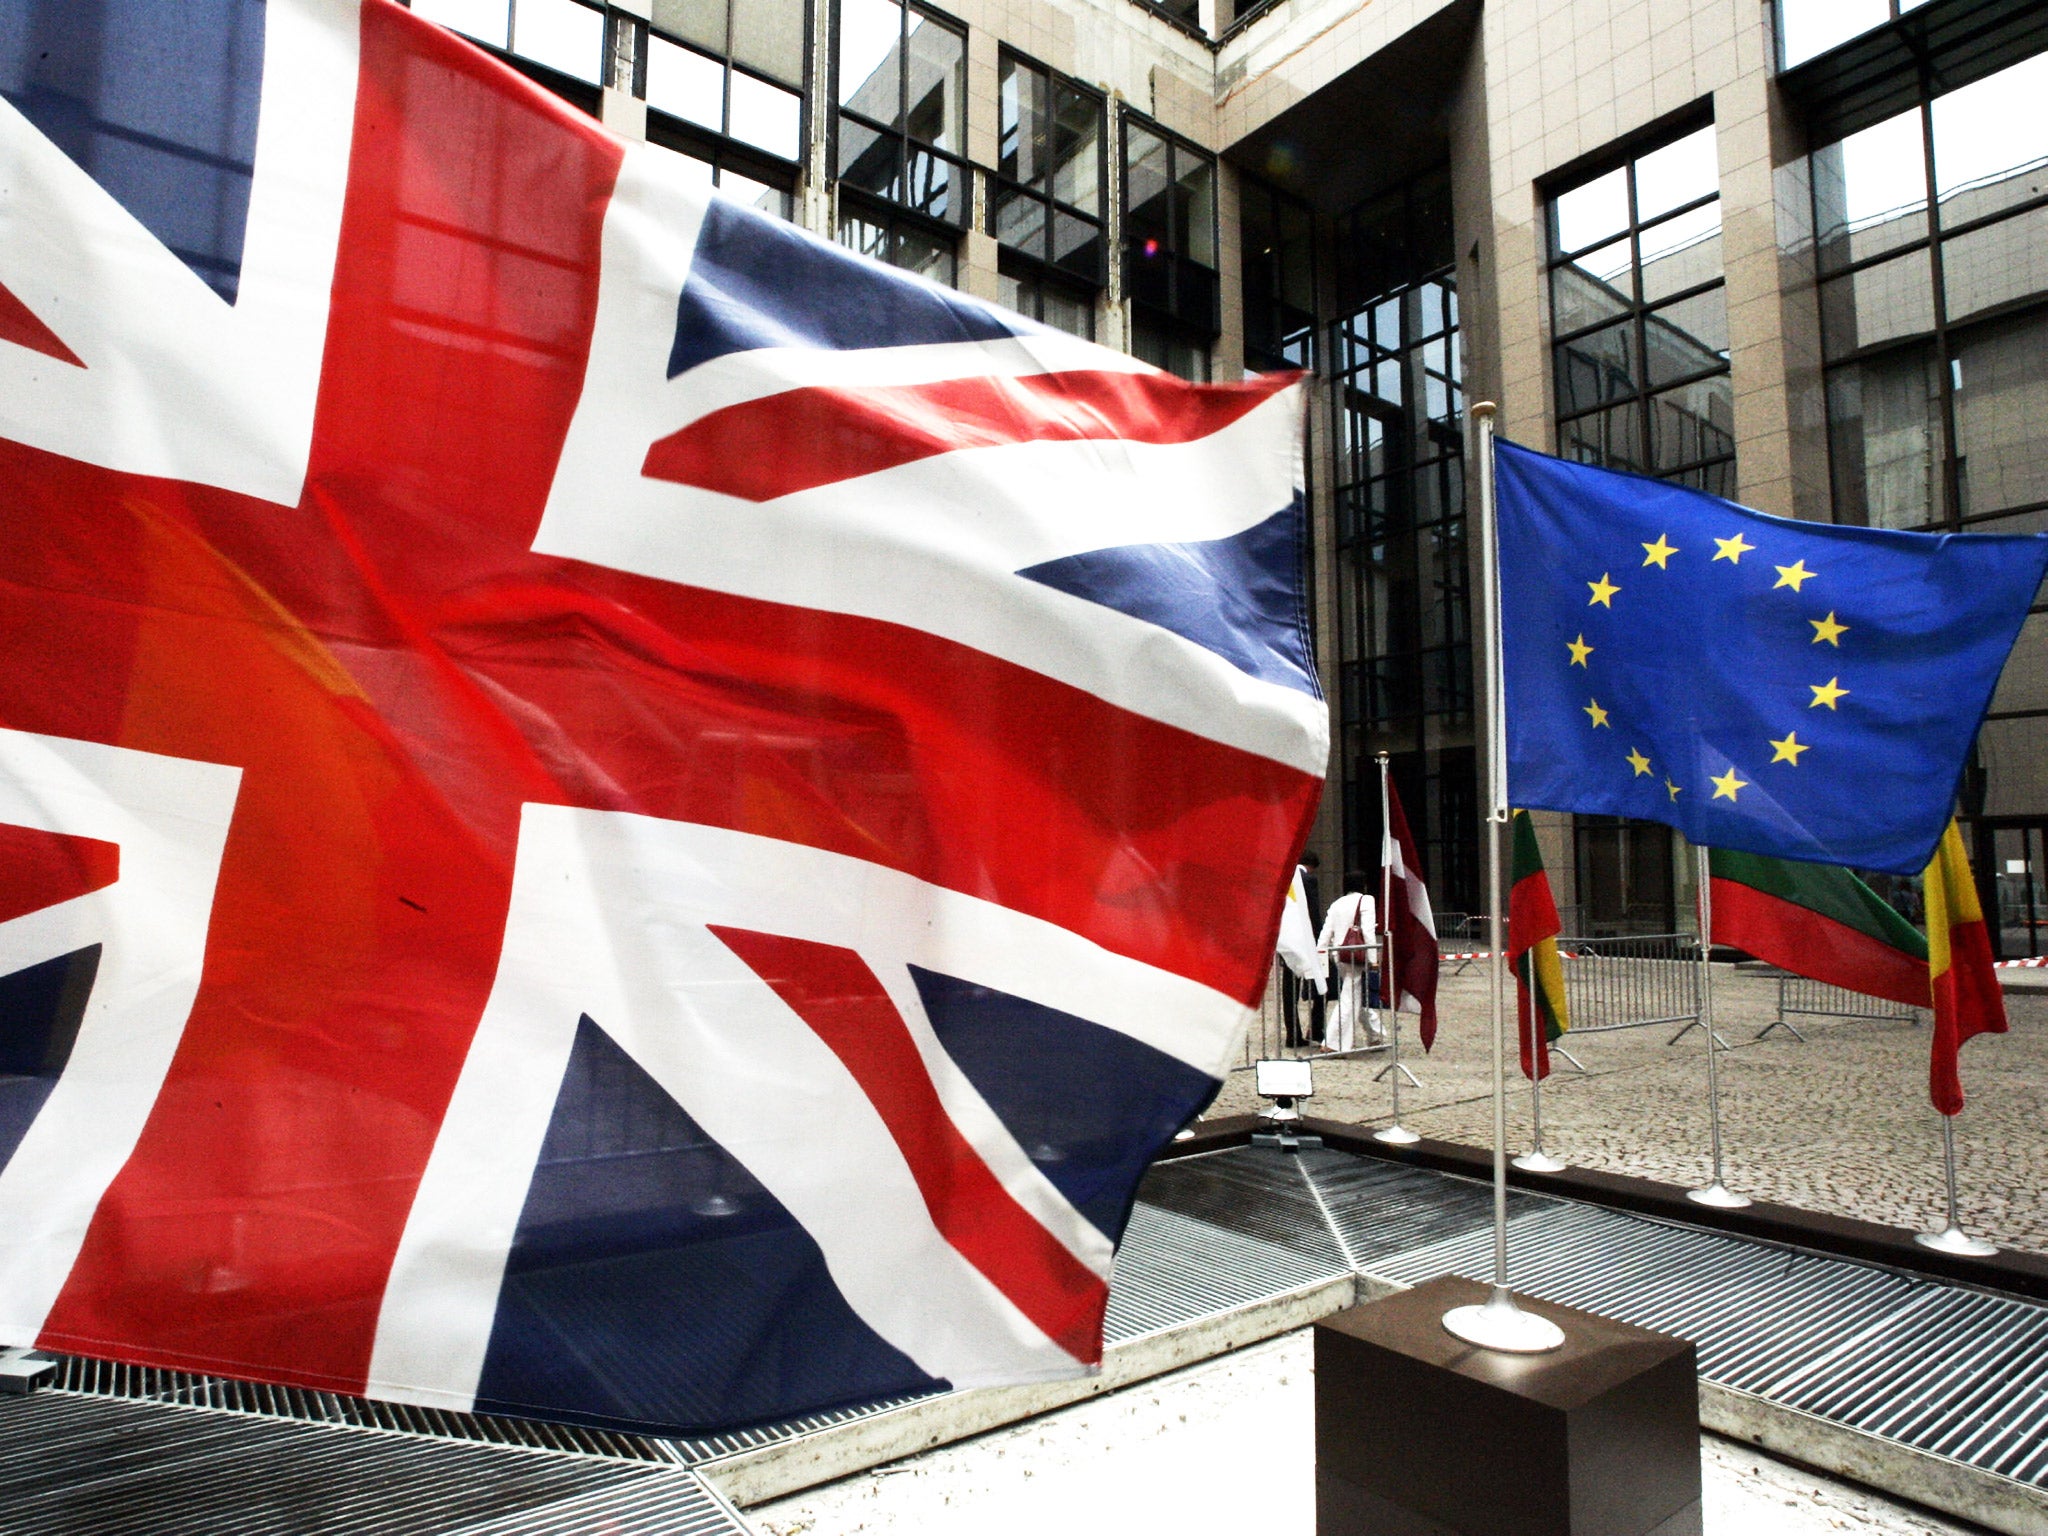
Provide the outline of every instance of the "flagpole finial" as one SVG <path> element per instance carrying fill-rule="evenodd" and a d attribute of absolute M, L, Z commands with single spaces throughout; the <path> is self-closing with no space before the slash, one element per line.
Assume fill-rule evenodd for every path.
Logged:
<path fill-rule="evenodd" d="M 1376 761 L 1383 766 L 1387 764 L 1390 760 L 1389 754 L 1383 750 L 1375 754 Z"/>
<path fill-rule="evenodd" d="M 1498 407 L 1495 402 L 1488 400 L 1475 402 L 1469 408 L 1471 416 L 1475 421 L 1494 417 L 1498 411 Z"/>

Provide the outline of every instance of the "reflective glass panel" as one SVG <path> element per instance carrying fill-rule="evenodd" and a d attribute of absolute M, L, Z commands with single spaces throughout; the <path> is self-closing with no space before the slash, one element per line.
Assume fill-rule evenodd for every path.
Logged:
<path fill-rule="evenodd" d="M 650 142 L 650 147 L 666 158 L 663 162 L 681 174 L 686 183 L 696 189 L 709 192 L 714 182 L 714 168 L 709 161 L 698 156 Z"/>
<path fill-rule="evenodd" d="M 1926 234 L 1926 168 L 1921 111 L 1915 108 L 1818 150 L 1811 156 L 1816 226 L 1822 270 L 1831 270 L 1920 239 Z"/>
<path fill-rule="evenodd" d="M 893 198 L 900 185 L 900 140 L 843 118 L 839 130 L 839 180 L 878 195 Z"/>
<path fill-rule="evenodd" d="M 791 194 L 783 189 L 736 173 L 728 169 L 721 172 L 718 179 L 718 190 L 725 196 L 766 213 L 785 219 L 791 215 Z"/>
<path fill-rule="evenodd" d="M 501 49 L 507 45 L 510 10 L 508 0 L 413 0 L 412 8 L 415 14 Z"/>
<path fill-rule="evenodd" d="M 1701 380 L 1652 397 L 1649 406 L 1653 472 L 1662 472 L 1717 457 L 1730 457 L 1734 454 L 1732 383 L 1726 374 Z"/>
<path fill-rule="evenodd" d="M 999 81 L 998 172 L 1013 181 L 1031 182 L 1041 174 L 1045 137 L 1045 82 L 1042 75 L 1007 56 L 1001 60 Z"/>
<path fill-rule="evenodd" d="M 1860 348 L 1932 330 L 1934 319 L 1933 291 L 1929 255 L 1924 249 L 1821 284 L 1822 344 L 1829 357 L 1842 357 Z"/>
<path fill-rule="evenodd" d="M 1100 192 L 1100 148 L 1104 107 L 1100 99 L 1062 84 L 1055 84 L 1052 123 L 1053 193 L 1056 198 L 1092 215 L 1097 212 Z"/>
<path fill-rule="evenodd" d="M 838 103 L 884 124 L 898 125 L 901 105 L 899 63 L 904 19 L 902 8 L 892 0 L 839 0 L 837 79 Z"/>
<path fill-rule="evenodd" d="M 720 63 L 657 36 L 648 37 L 646 100 L 651 107 L 718 132 L 723 130 L 723 94 L 726 70 Z"/>
<path fill-rule="evenodd" d="M 1557 197 L 1552 203 L 1557 254 L 1572 252 L 1600 243 L 1626 231 L 1629 224 L 1627 177 L 1625 168 L 1620 168 Z"/>
<path fill-rule="evenodd" d="M 1635 322 L 1625 321 L 1559 345 L 1556 350 L 1558 407 L 1561 414 L 1575 413 L 1628 395 L 1636 391 L 1641 379 L 1635 356 Z"/>
<path fill-rule="evenodd" d="M 1724 366 L 1728 363 L 1728 334 L 1725 290 L 1718 287 L 1645 315 L 1645 364 L 1649 384 L 1654 387 Z"/>
<path fill-rule="evenodd" d="M 520 0 L 514 13 L 512 51 L 592 84 L 600 83 L 604 36 L 604 13 L 572 0 Z"/>
<path fill-rule="evenodd" d="M 653 0 L 653 25 L 660 30 L 723 57 L 727 50 L 727 0 Z"/>
<path fill-rule="evenodd" d="M 2048 500 L 2048 453 L 2042 450 L 2043 427 L 2048 421 L 2048 317 L 2037 315 L 1979 328 L 1952 340 L 1954 402 L 1964 517 Z"/>
<path fill-rule="evenodd" d="M 1207 159 L 1181 152 L 1176 155 L 1180 183 L 1175 201 L 1175 245 L 1179 254 L 1206 267 L 1216 267 L 1215 165 Z"/>
<path fill-rule="evenodd" d="M 842 212 L 839 222 L 838 242 L 863 255 L 884 261 L 889 259 L 889 231 L 887 225 L 851 212 Z"/>
<path fill-rule="evenodd" d="M 1045 204 L 1037 197 L 1026 192 L 994 188 L 991 199 L 990 216 L 991 231 L 1000 243 L 1042 258 L 1045 254 Z"/>
<path fill-rule="evenodd" d="M 1943 249 L 1943 270 L 1948 320 L 1952 323 L 2008 303 L 2048 293 L 2048 206 L 1985 226 L 1947 241 Z"/>
<path fill-rule="evenodd" d="M 1717 146 L 1714 127 L 1710 125 L 1639 158 L 1635 168 L 1638 223 L 1646 223 L 1671 210 L 1714 194 L 1718 188 Z"/>
<path fill-rule="evenodd" d="M 732 53 L 736 61 L 798 89 L 802 88 L 805 44 L 805 0 L 736 0 L 732 23 Z"/>
<path fill-rule="evenodd" d="M 1148 241 L 1152 248 L 1144 254 L 1156 254 L 1170 243 L 1170 190 L 1167 143 L 1134 124 L 1127 129 L 1127 159 L 1124 182 L 1127 239 L 1143 251 Z"/>
<path fill-rule="evenodd" d="M 2040 54 L 1985 79 L 1935 98 L 1931 105 L 1937 195 L 1942 225 L 1948 229 L 2048 193 L 2048 54 Z"/>
<path fill-rule="evenodd" d="M 1721 278 L 1720 202 L 1715 201 L 1642 230 L 1640 239 L 1642 269 L 1641 282 L 1645 303 Z"/>
<path fill-rule="evenodd" d="M 1632 403 L 1572 419 L 1559 426 L 1560 453 L 1562 457 L 1622 470 L 1641 471 L 1646 467 L 1642 444 L 1642 416 L 1640 403 Z"/>
<path fill-rule="evenodd" d="M 1834 509 L 1838 520 L 1883 527 L 1913 528 L 1925 525 L 1937 516 L 1941 442 L 1937 369 L 1931 348 L 1914 346 L 1829 372 L 1827 394 Z"/>
<path fill-rule="evenodd" d="M 1056 211 L 1053 217 L 1052 246 L 1052 259 L 1061 266 L 1082 275 L 1092 277 L 1099 275 L 1101 259 L 1100 226 L 1091 221 L 1083 220 L 1062 211 Z"/>
<path fill-rule="evenodd" d="M 1985 810 L 1986 815 L 2019 814 L 2038 816 L 2043 805 L 2048 803 L 2048 721 L 2038 719 L 1988 720 L 1978 732 L 1978 754 L 1987 771 L 1988 789 Z"/>
<path fill-rule="evenodd" d="M 1625 237 L 1587 253 L 1553 270 L 1552 281 L 1553 327 L 1556 334 L 1566 334 L 1625 312 L 1632 302 L 1632 246 Z"/>
<path fill-rule="evenodd" d="M 906 228 L 898 230 L 894 264 L 949 287 L 955 282 L 956 264 L 955 250 L 951 242 L 942 241 L 917 230 Z"/>
<path fill-rule="evenodd" d="M 1092 302 L 1058 289 L 1047 289 L 1043 295 L 1043 311 L 1040 317 L 1045 323 L 1069 334 L 1092 341 L 1095 333 L 1095 309 Z"/>
<path fill-rule="evenodd" d="M 964 218 L 970 202 L 966 169 L 958 163 L 913 146 L 908 152 L 905 203 L 934 218 L 957 222 Z"/>
<path fill-rule="evenodd" d="M 910 15 L 907 54 L 908 86 L 907 131 L 913 139 L 956 153 L 964 151 L 963 125 L 965 52 L 964 39 L 956 32 L 914 12 Z"/>
<path fill-rule="evenodd" d="M 1889 20 L 1888 0 L 1779 0 L 1783 64 L 1789 69 Z"/>
<path fill-rule="evenodd" d="M 731 77 L 731 112 L 729 134 L 734 138 L 760 148 L 783 159 L 794 160 L 799 156 L 801 117 L 801 97 L 735 70 Z"/>

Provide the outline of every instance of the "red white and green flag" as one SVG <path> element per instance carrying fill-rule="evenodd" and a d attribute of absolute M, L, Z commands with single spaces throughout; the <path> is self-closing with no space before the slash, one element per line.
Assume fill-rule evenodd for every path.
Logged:
<path fill-rule="evenodd" d="M 1715 848 L 1710 851 L 1713 939 L 1790 972 L 1851 991 L 1919 1007 L 1929 1007 L 1928 941 L 1852 871 L 1841 867 L 1785 860 Z"/>

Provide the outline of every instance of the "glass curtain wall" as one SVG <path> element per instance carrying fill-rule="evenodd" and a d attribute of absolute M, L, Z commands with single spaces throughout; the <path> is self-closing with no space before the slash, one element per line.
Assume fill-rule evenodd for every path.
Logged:
<path fill-rule="evenodd" d="M 1000 57 L 998 99 L 998 165 L 989 193 L 989 227 L 999 244 L 1003 303 L 1027 315 L 1092 340 L 1094 329 L 1094 300 L 1105 279 L 1103 142 L 1106 107 L 1103 96 L 1006 50 Z"/>
<path fill-rule="evenodd" d="M 1559 454 L 1565 458 L 1667 479 L 1733 499 L 1737 483 L 1715 131 L 1709 123 L 1556 192 L 1550 203 L 1550 293 Z M 1677 917 L 1674 835 L 1661 824 L 1582 816 L 1574 826 L 1578 903 L 1573 925 L 1593 934 L 1673 931 Z"/>
<path fill-rule="evenodd" d="M 2048 530 L 2048 116 L 2048 55 L 2042 53 L 1958 90 L 1936 95 L 1926 83 L 1918 106 L 1814 151 L 1811 163 L 1835 518 L 1839 521 L 1902 528 L 2029 532 Z M 1978 875 L 2011 919 L 2002 926 L 2006 953 L 2040 953 L 2041 856 L 2048 830 L 2048 618 L 2037 603 L 2002 679 L 1963 787 L 1964 810 L 1975 822 Z"/>
<path fill-rule="evenodd" d="M 687 158 L 696 173 L 729 196 L 785 218 L 791 215 L 796 172 L 803 153 L 803 89 L 806 48 L 806 0 L 654 0 L 640 82 L 648 107 L 648 142 Z"/>
<path fill-rule="evenodd" d="M 1207 381 L 1211 348 L 1220 324 L 1218 275 L 1215 158 L 1127 111 L 1123 119 L 1124 289 L 1132 305 L 1133 352 L 1146 361 L 1186 378 Z"/>
<path fill-rule="evenodd" d="M 956 280 L 958 233 L 972 212 L 965 129 L 965 27 L 921 6 L 890 0 L 838 0 L 836 87 L 838 113 L 835 167 L 840 189 L 839 240 L 849 246 L 948 283 Z"/>
<path fill-rule="evenodd" d="M 1247 176 L 1239 175 L 1241 264 L 1246 365 L 1256 371 L 1314 367 L 1315 303 L 1314 219 L 1308 206 Z"/>
<path fill-rule="evenodd" d="M 1469 569 L 1467 559 L 1458 307 L 1447 174 L 1438 173 L 1373 201 L 1338 220 L 1334 240 L 1338 309 L 1326 354 L 1334 410 L 1339 759 L 1345 864 L 1372 870 L 1379 863 L 1381 827 L 1375 754 L 1386 750 L 1440 910 L 1471 913 L 1480 904 Z"/>
<path fill-rule="evenodd" d="M 1781 67 L 1789 69 L 1926 4 L 1928 0 L 1779 0 L 1778 12 Z"/>
<path fill-rule="evenodd" d="M 1556 195 L 1551 204 L 1551 302 L 1560 453 L 1567 458 L 1670 479 L 1729 497 L 1735 491 L 1733 419 L 1714 129 L 1709 125 Z"/>
<path fill-rule="evenodd" d="M 598 88 L 604 81 L 606 18 L 603 6 L 578 0 L 409 0 L 413 11 L 506 55 L 523 66 L 539 65 L 541 81 L 583 109 L 595 112 Z"/>

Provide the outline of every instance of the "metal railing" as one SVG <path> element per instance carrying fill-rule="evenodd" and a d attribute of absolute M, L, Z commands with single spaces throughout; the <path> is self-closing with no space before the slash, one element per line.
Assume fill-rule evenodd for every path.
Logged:
<path fill-rule="evenodd" d="M 1283 964 L 1276 959 L 1271 969 L 1258 1015 L 1248 1028 L 1238 1058 L 1231 1071 L 1250 1070 L 1258 1060 L 1295 1059 L 1325 1055 L 1323 1048 L 1309 1037 L 1311 1013 L 1308 995 L 1310 989 L 1306 983 L 1299 994 L 1297 1030 L 1289 1032 L 1284 1015 Z M 1326 1027 L 1334 1029 L 1336 1006 L 1334 967 L 1330 992 L 1326 1002 Z M 1372 1054 L 1386 1047 L 1361 1045 L 1352 1051 L 1331 1053 L 1335 1059 Z M 1360 1023 L 1360 1035 L 1364 1035 L 1364 1023 Z"/>
<path fill-rule="evenodd" d="M 1778 974 L 1777 1017 L 1753 1037 L 1759 1040 L 1781 1027 L 1803 1042 L 1806 1037 L 1791 1021 L 1792 1015 L 1849 1018 L 1854 1019 L 1920 1021 L 1920 1009 L 1783 972 Z"/>
<path fill-rule="evenodd" d="M 1694 1025 L 1700 1016 L 1697 937 L 1688 933 L 1589 938 L 1561 936 L 1558 941 L 1572 1036 L 1668 1024 Z"/>

